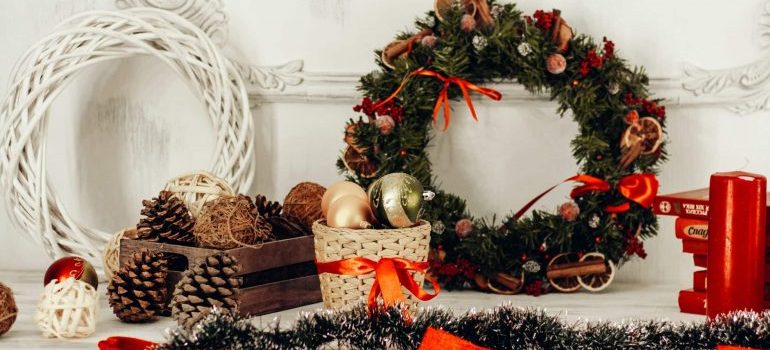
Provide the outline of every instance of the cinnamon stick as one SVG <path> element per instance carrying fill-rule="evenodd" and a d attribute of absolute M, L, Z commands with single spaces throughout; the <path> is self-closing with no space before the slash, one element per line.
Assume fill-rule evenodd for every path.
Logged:
<path fill-rule="evenodd" d="M 550 279 L 566 278 L 596 274 L 603 274 L 607 272 L 606 266 L 604 260 L 589 260 L 587 261 L 567 263 L 549 266 L 546 276 Z"/>
<path fill-rule="evenodd" d="M 432 29 L 424 29 L 417 33 L 406 39 L 402 40 L 397 40 L 387 45 L 384 50 L 384 55 L 388 61 L 392 61 L 398 58 L 405 53 L 409 51 L 410 46 L 416 45 L 421 41 L 423 37 L 433 34 Z"/>

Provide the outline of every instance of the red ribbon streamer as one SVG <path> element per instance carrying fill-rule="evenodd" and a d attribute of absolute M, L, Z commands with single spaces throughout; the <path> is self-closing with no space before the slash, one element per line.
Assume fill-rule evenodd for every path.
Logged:
<path fill-rule="evenodd" d="M 381 258 L 378 262 L 362 257 L 356 257 L 347 259 L 327 262 L 316 262 L 318 273 L 327 273 L 356 276 L 375 272 L 375 279 L 368 297 L 368 306 L 371 311 L 377 307 L 377 298 L 382 295 L 383 303 L 385 307 L 393 306 L 405 300 L 401 289 L 402 285 L 420 300 L 425 301 L 432 299 L 439 293 L 440 287 L 437 281 L 426 276 L 433 286 L 434 294 L 429 293 L 420 287 L 409 271 L 415 271 L 425 273 L 429 267 L 429 262 L 416 262 L 401 258 Z"/>
<path fill-rule="evenodd" d="M 444 331 L 429 327 L 425 334 L 418 350 L 491 350 L 491 349 L 479 346 Z"/>
<path fill-rule="evenodd" d="M 453 83 L 460 88 L 464 98 L 471 112 L 473 119 L 479 121 L 471 99 L 469 91 L 474 91 L 484 95 L 498 102 L 502 98 L 502 94 L 496 90 L 478 86 L 468 81 L 458 77 L 446 77 L 437 72 L 425 69 L 419 69 L 412 72 L 406 77 L 395 91 L 384 100 L 375 103 L 374 109 L 389 102 L 395 98 L 405 86 L 411 77 L 418 76 L 423 76 L 434 77 L 440 80 L 444 83 L 434 106 L 432 120 L 435 125 L 439 112 L 443 106 L 444 114 L 444 130 L 448 129 L 451 119 L 450 100 L 448 96 L 448 89 Z"/>
<path fill-rule="evenodd" d="M 746 347 L 730 345 L 718 345 L 716 349 L 717 350 L 763 350 L 759 348 Z"/>
<path fill-rule="evenodd" d="M 624 177 L 619 180 L 616 186 L 619 193 L 626 198 L 646 208 L 650 207 L 656 195 L 659 186 L 658 181 L 654 174 L 635 174 Z M 522 216 L 540 199 L 555 188 L 563 183 L 573 181 L 582 183 L 583 184 L 573 189 L 570 194 L 573 199 L 584 195 L 590 192 L 606 192 L 612 190 L 612 185 L 608 182 L 602 179 L 588 175 L 577 175 L 567 179 L 556 185 L 548 189 L 534 198 L 521 209 L 514 214 L 513 218 L 518 219 Z M 624 202 L 623 204 L 605 207 L 605 211 L 613 213 L 624 212 L 630 210 L 630 203 Z"/>
<path fill-rule="evenodd" d="M 118 336 L 112 336 L 98 342 L 98 350 L 153 350 L 159 345 L 156 343 L 132 337 Z"/>

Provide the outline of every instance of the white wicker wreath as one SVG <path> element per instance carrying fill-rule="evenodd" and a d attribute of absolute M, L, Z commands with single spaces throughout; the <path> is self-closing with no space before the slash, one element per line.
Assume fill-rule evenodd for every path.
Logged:
<path fill-rule="evenodd" d="M 217 137 L 214 163 L 208 171 L 222 178 L 235 190 L 246 190 L 250 186 L 254 173 L 253 139 L 254 135 L 247 92 L 242 78 L 234 64 L 222 54 L 214 43 L 201 29 L 174 13 L 153 8 L 135 8 L 111 12 L 97 11 L 77 15 L 57 27 L 57 31 L 41 40 L 24 55 L 12 74 L 8 96 L 0 111 L 0 180 L 5 191 L 6 207 L 15 223 L 42 245 L 50 256 L 55 257 L 70 254 L 86 257 L 93 262 L 101 261 L 100 250 L 111 234 L 79 225 L 67 212 L 46 179 L 46 137 L 49 109 L 53 101 L 81 70 L 96 63 L 140 55 L 154 56 L 166 63 L 185 80 L 206 106 Z"/>

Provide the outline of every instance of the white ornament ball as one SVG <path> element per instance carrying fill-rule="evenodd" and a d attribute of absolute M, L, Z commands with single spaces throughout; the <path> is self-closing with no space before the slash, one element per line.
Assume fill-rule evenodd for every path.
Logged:
<path fill-rule="evenodd" d="M 94 287 L 87 283 L 73 278 L 68 278 L 61 282 L 52 281 L 46 286 L 37 305 L 35 320 L 44 337 L 51 338 L 79 338 L 86 337 L 94 333 L 98 311 L 98 296 Z"/>

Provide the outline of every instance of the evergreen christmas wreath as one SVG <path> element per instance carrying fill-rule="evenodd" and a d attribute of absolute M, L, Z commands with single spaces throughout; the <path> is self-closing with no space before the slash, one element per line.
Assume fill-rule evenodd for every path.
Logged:
<path fill-rule="evenodd" d="M 558 10 L 535 12 L 533 16 L 523 16 L 514 4 L 499 4 L 492 0 L 464 0 L 460 2 L 437 0 L 435 9 L 416 21 L 417 32 L 399 34 L 396 41 L 377 52 L 380 69 L 363 76 L 360 81 L 365 98 L 354 110 L 365 116 L 350 120 L 345 129 L 346 148 L 337 163 L 338 168 L 352 180 L 366 187 L 377 177 L 392 172 L 409 172 L 436 192 L 436 198 L 427 205 L 425 216 L 434 225 L 432 259 L 433 272 L 448 287 L 463 287 L 473 283 L 481 289 L 504 293 L 515 293 L 522 290 L 535 295 L 553 290 L 568 292 L 584 288 L 593 291 L 604 289 L 611 282 L 616 266 L 636 255 L 642 258 L 646 256 L 641 240 L 657 234 L 657 220 L 649 208 L 658 186 L 655 175 L 661 162 L 666 159 L 664 136 L 665 107 L 657 100 L 648 98 L 648 79 L 643 68 L 632 68 L 616 54 L 614 43 L 605 38 L 599 43 L 584 35 L 575 35 Z M 462 98 L 475 119 L 472 91 L 498 101 L 500 93 L 481 84 L 513 79 L 532 93 L 550 93 L 550 98 L 558 103 L 558 112 L 563 115 L 569 112 L 579 125 L 579 133 L 570 145 L 582 174 L 566 180 L 579 184 L 572 192 L 573 201 L 561 205 L 556 213 L 535 210 L 530 217 L 522 215 L 538 198 L 500 223 L 471 217 L 463 199 L 438 189 L 427 150 L 439 114 L 443 111 L 443 129 L 450 125 L 449 101 Z"/>

